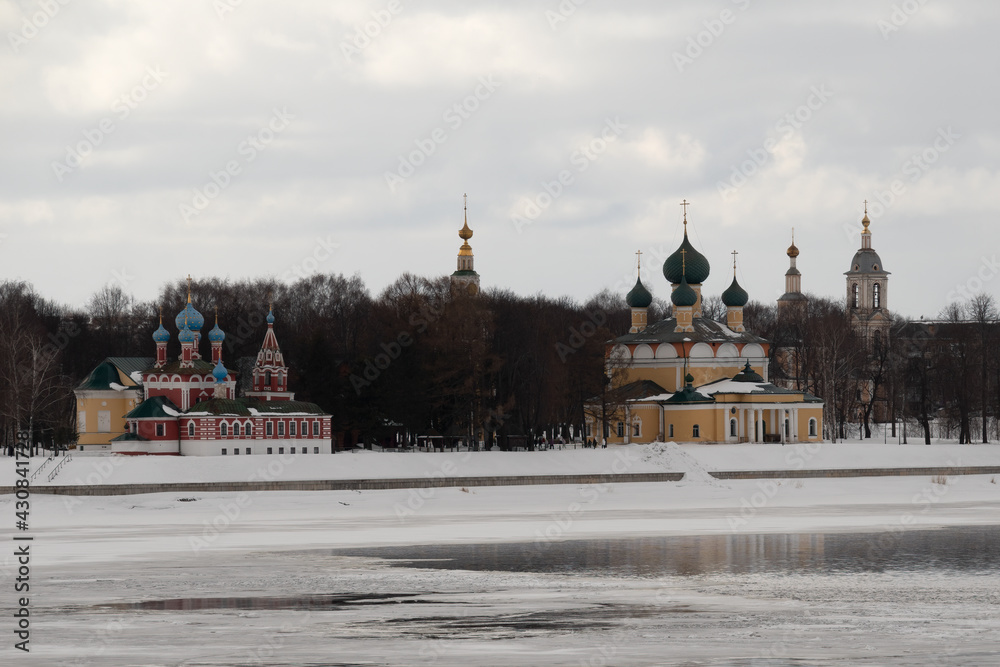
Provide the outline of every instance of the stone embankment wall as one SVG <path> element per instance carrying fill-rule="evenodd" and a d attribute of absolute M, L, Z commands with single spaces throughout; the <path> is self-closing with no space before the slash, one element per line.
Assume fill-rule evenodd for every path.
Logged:
<path fill-rule="evenodd" d="M 428 477 L 384 479 L 220 482 L 145 484 L 63 485 L 31 485 L 31 493 L 86 496 L 126 495 L 171 492 L 319 491 L 330 490 L 379 490 L 421 488 L 541 485 L 587 485 L 615 483 L 677 482 L 684 478 L 684 473 L 656 473 L 474 477 Z M 713 478 L 724 480 L 876 477 L 881 476 L 943 476 L 1000 474 L 1000 466 L 967 466 L 957 467 L 895 468 L 803 470 L 721 471 L 709 472 Z M 14 493 L 14 487 L 0 487 L 0 495 Z"/>

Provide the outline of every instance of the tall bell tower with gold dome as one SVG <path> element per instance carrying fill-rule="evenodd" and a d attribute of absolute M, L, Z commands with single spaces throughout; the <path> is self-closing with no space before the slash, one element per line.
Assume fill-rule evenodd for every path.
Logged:
<path fill-rule="evenodd" d="M 779 315 L 788 314 L 796 310 L 804 309 L 808 300 L 801 290 L 801 274 L 795 265 L 800 252 L 794 241 L 794 228 L 792 234 L 792 242 L 786 252 L 790 262 L 790 267 L 785 274 L 785 293 L 777 301 Z"/>
<path fill-rule="evenodd" d="M 479 293 L 480 285 L 480 276 L 474 269 L 474 256 L 468 240 L 473 236 L 473 230 L 468 226 L 467 211 L 467 195 L 463 195 L 464 201 L 464 223 L 458 234 L 463 241 L 457 256 L 457 269 L 451 276 L 452 287 L 461 286 L 469 295 L 475 295 Z"/>
<path fill-rule="evenodd" d="M 878 253 L 873 249 L 871 232 L 869 228 L 870 222 L 867 212 L 867 202 L 865 202 L 865 212 L 862 220 L 861 247 L 853 257 L 850 270 L 846 272 L 847 304 L 851 323 L 857 333 L 870 343 L 880 344 L 887 335 L 890 324 L 890 316 L 887 306 L 887 287 L 889 272 L 885 271 Z"/>

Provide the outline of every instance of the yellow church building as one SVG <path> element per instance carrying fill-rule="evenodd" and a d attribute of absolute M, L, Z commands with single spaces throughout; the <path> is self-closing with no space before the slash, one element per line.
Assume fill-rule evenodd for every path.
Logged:
<path fill-rule="evenodd" d="M 777 387 L 768 380 L 770 342 L 744 329 L 743 312 L 749 294 L 739 285 L 734 271 L 732 282 L 721 296 L 727 309 L 726 324 L 702 316 L 702 287 L 711 272 L 708 260 L 688 240 L 685 202 L 683 242 L 663 264 L 663 273 L 671 287 L 672 317 L 650 324 L 646 320 L 652 296 L 639 279 L 625 298 L 631 309 L 631 331 L 606 344 L 606 368 L 610 386 L 601 396 L 591 399 L 585 407 L 586 435 L 601 441 L 601 431 L 609 444 L 644 443 L 663 441 L 718 443 L 819 441 L 822 437 L 823 401 L 807 392 Z"/>
<path fill-rule="evenodd" d="M 150 366 L 155 360 L 151 357 L 109 357 L 96 367 L 80 385 L 74 389 L 77 411 L 77 452 L 110 453 L 113 448 L 110 440 L 125 433 L 125 415 L 143 401 L 140 371 Z"/>

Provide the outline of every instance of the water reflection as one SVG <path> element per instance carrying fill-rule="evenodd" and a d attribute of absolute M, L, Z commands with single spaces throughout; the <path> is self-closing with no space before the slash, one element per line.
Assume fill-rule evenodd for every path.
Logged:
<path fill-rule="evenodd" d="M 200 611 L 222 609 L 268 610 L 333 610 L 360 605 L 383 604 L 395 604 L 414 601 L 406 598 L 414 598 L 416 594 L 397 593 L 387 594 L 323 594 L 292 596 L 260 596 L 184 598 L 117 603 L 98 605 L 99 608 L 127 610 L 166 611 Z"/>
<path fill-rule="evenodd" d="M 949 570 L 993 572 L 1000 570 L 1000 526 L 989 526 L 865 533 L 835 533 L 741 534 L 577 540 L 551 542 L 413 546 L 339 550 L 335 554 L 396 559 L 398 566 L 449 569 L 610 574 L 649 577 L 669 575 L 688 576 L 720 573 L 906 571 Z"/>

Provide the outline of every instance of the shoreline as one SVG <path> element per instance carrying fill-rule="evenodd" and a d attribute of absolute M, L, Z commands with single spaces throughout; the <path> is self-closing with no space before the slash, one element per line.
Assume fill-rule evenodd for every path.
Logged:
<path fill-rule="evenodd" d="M 511 486 L 614 484 L 631 483 L 667 483 L 683 481 L 687 473 L 681 472 L 658 473 L 553 475 L 502 475 L 490 477 L 445 477 L 274 481 L 175 483 L 153 484 L 120 484 L 36 485 L 31 487 L 34 493 L 53 495 L 109 496 L 181 492 L 207 493 L 224 492 L 293 491 L 344 491 Z M 924 468 L 836 468 L 801 470 L 706 471 L 709 476 L 717 480 L 750 480 L 835 479 L 869 477 L 939 477 L 1000 474 L 1000 466 L 949 466 Z M 16 488 L 0 486 L 0 496 L 14 494 Z"/>
<path fill-rule="evenodd" d="M 792 480 L 709 480 L 660 483 L 554 485 L 490 487 L 301 492 L 297 491 L 176 493 L 111 496 L 62 496 L 38 494 L 32 501 L 32 531 L 38 542 L 34 556 L 39 564 L 81 564 L 111 559 L 127 561 L 174 555 L 196 559 L 209 553 L 278 550 L 283 551 L 460 543 L 533 542 L 542 552 L 550 542 L 583 539 L 622 539 L 652 536 L 849 532 L 896 532 L 957 526 L 990 526 L 1000 524 L 1000 482 L 990 474 L 938 479 L 922 477 L 877 477 Z M 13 496 L 3 496 L 0 507 L 12 504 Z"/>

